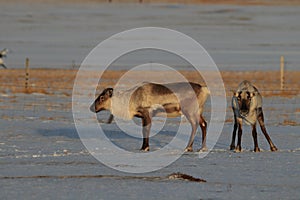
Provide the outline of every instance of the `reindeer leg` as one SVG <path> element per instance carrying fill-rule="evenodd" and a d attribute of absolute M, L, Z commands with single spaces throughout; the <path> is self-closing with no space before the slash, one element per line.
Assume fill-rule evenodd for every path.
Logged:
<path fill-rule="evenodd" d="M 189 122 L 190 122 L 192 129 L 192 130 L 188 144 L 186 148 L 185 147 L 185 152 L 192 152 L 193 150 L 193 146 L 192 148 L 194 140 L 197 129 L 197 124 L 198 120 L 194 119 L 196 118 L 192 116 L 187 112 L 187 114 L 185 115 Z"/>
<path fill-rule="evenodd" d="M 0 64 L 4 69 L 8 69 L 7 68 L 4 64 Z"/>
<path fill-rule="evenodd" d="M 276 146 L 273 143 L 271 139 L 266 130 L 264 123 L 264 117 L 263 113 L 262 108 L 259 108 L 258 113 L 259 111 L 258 120 L 258 121 L 260 125 L 260 127 L 262 131 L 270 146 L 270 150 L 272 151 L 276 151 L 278 150 Z"/>
<path fill-rule="evenodd" d="M 241 152 L 241 148 L 242 150 L 241 145 L 242 131 L 242 120 L 239 120 L 238 123 L 238 140 L 237 145 L 235 149 L 235 152 Z"/>
<path fill-rule="evenodd" d="M 150 150 L 149 145 L 149 139 L 151 124 L 151 118 L 149 114 L 149 111 L 147 110 L 146 109 L 143 113 L 142 122 L 143 130 L 142 128 L 143 136 L 143 144 L 141 148 L 142 151 L 148 151 Z"/>
<path fill-rule="evenodd" d="M 203 151 L 207 151 L 206 141 L 207 127 L 207 123 L 201 114 L 200 117 L 199 123 L 202 133 L 202 146 L 200 150 Z"/>
<path fill-rule="evenodd" d="M 109 124 L 113 121 L 114 117 L 111 113 L 108 120 L 107 119 L 107 124 Z"/>
<path fill-rule="evenodd" d="M 252 126 L 252 134 L 254 142 L 254 150 L 252 151 L 256 152 L 259 152 L 260 150 L 258 146 L 257 133 L 256 128 L 256 124 L 255 124 L 253 125 Z"/>
<path fill-rule="evenodd" d="M 236 116 L 234 116 L 234 127 L 232 135 L 231 145 L 230 146 L 230 150 L 234 150 L 235 148 L 235 141 L 237 128 L 238 126 Z"/>
<path fill-rule="evenodd" d="M 192 152 L 193 150 L 193 144 L 197 128 L 197 124 L 195 122 L 191 122 L 192 130 L 188 144 L 186 148 L 185 147 L 185 152 Z"/>

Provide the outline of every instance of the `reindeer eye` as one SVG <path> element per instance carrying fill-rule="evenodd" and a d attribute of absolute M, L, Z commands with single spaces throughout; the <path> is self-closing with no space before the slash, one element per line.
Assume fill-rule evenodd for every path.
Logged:
<path fill-rule="evenodd" d="M 104 100 L 104 96 L 100 96 L 100 102 L 103 102 Z"/>
<path fill-rule="evenodd" d="M 250 99 L 251 97 L 250 92 L 247 92 L 247 98 Z"/>

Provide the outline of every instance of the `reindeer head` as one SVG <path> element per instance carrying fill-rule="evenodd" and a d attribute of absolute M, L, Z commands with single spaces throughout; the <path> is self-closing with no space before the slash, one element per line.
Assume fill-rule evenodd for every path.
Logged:
<path fill-rule="evenodd" d="M 242 90 L 234 93 L 234 95 L 236 98 L 238 103 L 239 111 L 241 115 L 241 116 L 245 117 L 249 114 L 251 103 L 252 98 L 256 95 L 255 94 L 254 92 L 250 92 L 246 90 Z"/>
<path fill-rule="evenodd" d="M 111 98 L 113 94 L 113 88 L 105 88 L 102 93 L 98 96 L 94 102 L 90 107 L 90 109 L 91 111 L 96 113 L 99 112 L 103 110 L 110 110 L 111 104 Z"/>

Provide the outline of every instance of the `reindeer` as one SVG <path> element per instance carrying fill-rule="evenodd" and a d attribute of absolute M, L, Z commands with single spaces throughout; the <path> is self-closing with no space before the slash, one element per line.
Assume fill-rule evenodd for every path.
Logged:
<path fill-rule="evenodd" d="M 262 131 L 270 146 L 270 151 L 277 151 L 277 150 L 266 130 L 264 123 L 264 117 L 262 107 L 262 97 L 257 88 L 250 83 L 250 82 L 245 80 L 239 84 L 238 88 L 234 94 L 232 98 L 232 107 L 234 115 L 234 126 L 230 148 L 230 150 L 235 150 L 236 152 L 240 152 L 242 148 L 241 149 L 242 126 L 243 121 L 252 126 L 252 134 L 254 142 L 254 152 L 258 152 L 261 150 L 258 146 L 256 126 L 256 121 L 258 121 L 260 125 Z M 236 131 L 238 128 L 238 139 L 237 146 L 235 146 Z"/>
<path fill-rule="evenodd" d="M 184 115 L 192 126 L 192 130 L 189 141 L 184 151 L 193 151 L 193 144 L 198 124 L 202 131 L 202 146 L 201 150 L 205 151 L 207 150 L 206 143 L 206 133 L 207 123 L 202 115 L 204 105 L 209 94 L 208 88 L 196 83 L 191 83 L 179 82 L 177 83 L 160 84 L 154 83 L 145 83 L 136 86 L 128 90 L 120 92 L 114 92 L 114 88 L 106 88 L 96 99 L 90 108 L 91 111 L 96 113 L 105 110 L 109 110 L 112 115 L 110 116 L 109 123 L 113 120 L 113 115 L 126 119 L 131 119 L 134 117 L 142 118 L 142 123 L 143 143 L 141 149 L 143 151 L 149 151 L 149 137 L 152 117 L 153 117 L 165 112 L 167 117 L 178 117 Z M 127 111 L 126 103 L 129 106 Z"/>
<path fill-rule="evenodd" d="M 4 63 L 3 58 L 6 57 L 7 53 L 8 53 L 8 49 L 6 48 L 1 51 L 0 52 L 0 66 L 1 66 L 5 69 L 7 69 L 6 65 Z"/>

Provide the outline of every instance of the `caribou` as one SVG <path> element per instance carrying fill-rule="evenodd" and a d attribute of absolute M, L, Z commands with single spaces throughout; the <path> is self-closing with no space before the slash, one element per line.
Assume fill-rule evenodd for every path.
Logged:
<path fill-rule="evenodd" d="M 264 123 L 264 116 L 262 108 L 262 97 L 257 88 L 250 83 L 250 82 L 245 80 L 239 84 L 238 89 L 234 93 L 232 99 L 232 107 L 234 115 L 234 126 L 233 130 L 231 143 L 230 150 L 234 150 L 239 153 L 242 149 L 241 146 L 242 130 L 242 126 L 243 120 L 247 124 L 252 125 L 252 134 L 254 142 L 254 152 L 258 152 L 261 150 L 258 146 L 257 134 L 256 127 L 256 122 L 258 121 L 262 132 L 267 140 L 270 146 L 270 151 L 277 151 L 277 149 L 266 130 Z M 236 147 L 235 144 L 236 133 L 238 128 L 238 139 Z"/>
<path fill-rule="evenodd" d="M 205 102 L 210 93 L 207 87 L 201 86 L 200 84 L 189 82 L 182 82 L 162 84 L 146 82 L 124 91 L 117 91 L 115 92 L 113 88 L 105 88 L 99 96 L 98 96 L 90 107 L 91 111 L 96 113 L 105 110 L 109 110 L 111 114 L 109 121 L 110 123 L 115 115 L 124 119 L 131 119 L 134 117 L 142 118 L 142 125 L 143 143 L 141 149 L 143 151 L 150 151 L 149 143 L 149 139 L 152 117 L 165 113 L 167 118 L 185 116 L 191 125 L 192 129 L 190 137 L 187 145 L 184 151 L 189 152 L 193 151 L 193 144 L 198 125 L 200 125 L 202 133 L 202 147 L 200 150 L 205 151 L 207 150 L 206 143 L 206 135 L 207 123 L 202 115 Z"/>
<path fill-rule="evenodd" d="M 7 68 L 3 60 L 4 56 L 5 58 L 8 52 L 8 49 L 6 48 L 0 51 L 0 67 L 1 65 L 4 69 L 8 69 Z"/>

